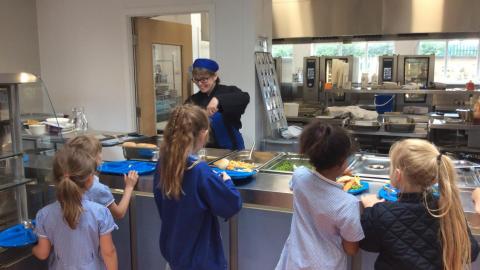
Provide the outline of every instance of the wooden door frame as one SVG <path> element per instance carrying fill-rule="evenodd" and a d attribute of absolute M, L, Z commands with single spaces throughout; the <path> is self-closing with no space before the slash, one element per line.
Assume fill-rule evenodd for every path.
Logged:
<path fill-rule="evenodd" d="M 137 110 L 138 105 L 137 102 L 139 98 L 137 87 L 135 49 L 134 44 L 133 25 L 132 21 L 134 17 L 150 17 L 166 15 L 202 13 L 207 13 L 209 17 L 209 33 L 210 37 L 209 52 L 211 58 L 215 58 L 215 46 L 216 42 L 215 29 L 215 3 L 204 3 L 202 4 L 193 4 L 182 6 L 163 5 L 159 6 L 143 8 L 127 11 L 123 15 L 125 22 L 125 30 L 127 42 L 126 51 L 126 56 L 127 56 L 125 69 L 127 89 L 130 89 L 130 95 L 131 99 L 130 103 L 132 108 L 131 112 L 134 116 L 133 118 L 134 123 L 132 123 L 136 131 L 139 132 L 140 125 Z"/>

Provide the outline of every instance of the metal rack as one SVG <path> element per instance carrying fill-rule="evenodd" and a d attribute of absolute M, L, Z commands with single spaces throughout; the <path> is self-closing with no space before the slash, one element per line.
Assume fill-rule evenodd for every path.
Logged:
<path fill-rule="evenodd" d="M 270 53 L 264 52 L 255 52 L 256 62 L 256 67 L 257 79 L 260 87 L 268 124 L 271 132 L 270 136 L 276 138 L 280 138 L 281 132 L 288 129 L 286 118 L 284 112 L 283 104 L 280 92 L 280 89 L 273 59 Z"/>
<path fill-rule="evenodd" d="M 8 107 L 8 115 L 2 115 L 3 124 L 1 129 L 0 158 L 0 215 L 2 222 L 0 222 L 0 230 L 4 229 L 28 219 L 27 202 L 27 197 L 25 184 L 33 180 L 24 178 L 23 158 L 19 101 L 19 85 L 26 83 L 33 83 L 37 82 L 37 78 L 33 75 L 26 73 L 12 74 L 0 74 L 0 92 L 3 92 L 8 101 L 4 102 Z"/>

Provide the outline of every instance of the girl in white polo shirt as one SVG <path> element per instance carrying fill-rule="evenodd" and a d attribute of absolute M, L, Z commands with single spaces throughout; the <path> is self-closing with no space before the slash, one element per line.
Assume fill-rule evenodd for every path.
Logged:
<path fill-rule="evenodd" d="M 360 204 L 357 198 L 343 191 L 341 184 L 336 183 L 336 178 L 342 175 L 346 168 L 348 156 L 352 154 L 354 149 L 351 139 L 345 131 L 341 128 L 323 124 L 318 120 L 307 125 L 300 136 L 300 153 L 308 157 L 313 169 L 302 167 L 296 169 L 292 177 L 293 205 L 294 211 L 289 235 L 276 268 L 278 270 L 312 269 L 331 270 L 347 269 L 347 255 L 355 255 L 358 250 L 358 243 L 364 236 L 360 222 Z"/>

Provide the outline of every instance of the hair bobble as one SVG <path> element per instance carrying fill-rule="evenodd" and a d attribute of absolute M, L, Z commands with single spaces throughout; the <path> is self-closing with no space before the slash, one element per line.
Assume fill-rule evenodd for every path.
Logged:
<path fill-rule="evenodd" d="M 440 164 L 441 160 L 443 154 L 441 152 L 437 157 L 437 163 Z"/>

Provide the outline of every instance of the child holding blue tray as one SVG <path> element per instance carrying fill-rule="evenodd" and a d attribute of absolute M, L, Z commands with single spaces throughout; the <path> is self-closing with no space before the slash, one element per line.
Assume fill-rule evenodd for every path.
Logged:
<path fill-rule="evenodd" d="M 408 139 L 395 143 L 390 150 L 390 173 L 391 185 L 399 190 L 397 202 L 387 201 L 381 202 L 373 195 L 362 197 L 362 202 L 365 208 L 361 220 L 365 238 L 360 243 L 360 247 L 365 250 L 379 253 L 375 265 L 376 270 L 388 269 L 393 270 L 399 269 L 412 270 L 416 269 L 429 270 L 439 269 L 456 270 L 467 269 L 477 257 L 479 250 L 478 244 L 470 232 L 463 210 L 458 189 L 456 185 L 456 171 L 449 157 L 442 154 L 429 141 L 417 139 Z M 438 182 L 439 196 L 434 196 L 432 186 Z"/>
<path fill-rule="evenodd" d="M 347 159 L 354 151 L 352 141 L 344 129 L 322 124 L 320 119 L 311 123 L 305 127 L 300 137 L 300 153 L 306 155 L 315 169 L 311 170 L 303 166 L 295 169 L 291 183 L 293 194 L 293 206 L 294 210 L 290 232 L 285 244 L 276 269 L 281 270 L 311 269 L 334 270 L 347 269 L 347 255 L 355 255 L 358 250 L 358 243 L 364 236 L 360 222 L 360 203 L 356 197 L 342 190 L 343 185 L 336 182 L 336 178 L 343 174 L 347 166 Z"/>
<path fill-rule="evenodd" d="M 85 197 L 90 200 L 98 203 L 108 208 L 112 214 L 116 219 L 120 219 L 124 217 L 127 212 L 133 190 L 137 182 L 139 177 L 137 172 L 132 170 L 127 173 L 124 177 L 125 186 L 123 194 L 119 204 L 117 204 L 109 187 L 99 182 L 99 177 L 95 175 L 92 186 L 85 192 Z M 97 166 L 101 164 L 102 158 L 101 156 L 102 146 L 98 139 L 90 135 L 81 135 L 76 137 L 75 137 L 68 141 L 65 146 L 71 148 L 75 151 L 84 151 L 96 161 Z"/>
<path fill-rule="evenodd" d="M 242 201 L 239 193 L 229 176 L 225 173 L 220 174 L 213 172 L 206 162 L 199 159 L 196 153 L 208 142 L 209 122 L 206 111 L 198 106 L 190 105 L 183 105 L 177 107 L 172 111 L 164 132 L 164 139 L 160 148 L 160 155 L 154 179 L 153 191 L 159 215 L 162 222 L 160 230 L 160 250 L 172 270 L 227 270 L 227 263 L 223 250 L 218 217 L 225 219 L 229 218 L 239 212 L 242 206 Z"/>

